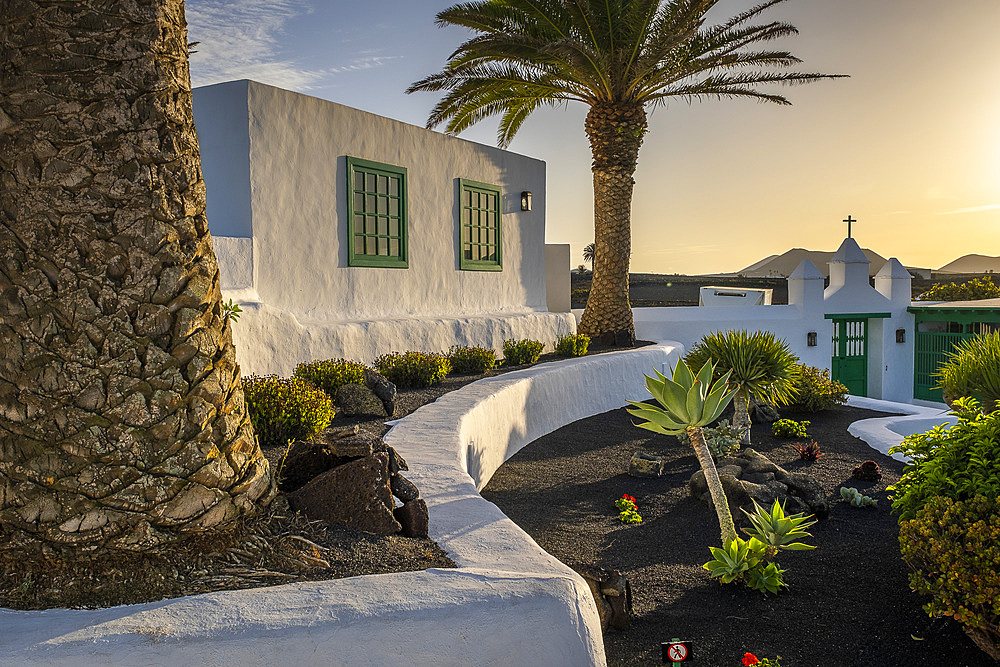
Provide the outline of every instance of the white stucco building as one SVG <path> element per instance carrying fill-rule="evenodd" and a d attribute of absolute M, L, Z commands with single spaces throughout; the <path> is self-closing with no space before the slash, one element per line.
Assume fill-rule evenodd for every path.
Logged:
<path fill-rule="evenodd" d="M 207 191 L 208 219 L 221 269 L 223 296 L 240 302 L 243 312 L 233 334 L 244 373 L 290 373 L 299 361 L 343 357 L 370 363 L 378 354 L 395 350 L 445 351 L 453 344 L 478 344 L 500 350 L 505 339 L 531 337 L 551 345 L 558 336 L 575 331 L 575 322 L 560 298 L 560 312 L 549 312 L 546 293 L 545 164 L 539 160 L 456 138 L 327 101 L 243 79 L 194 89 L 194 112 Z M 550 258 L 568 254 L 550 249 Z"/>

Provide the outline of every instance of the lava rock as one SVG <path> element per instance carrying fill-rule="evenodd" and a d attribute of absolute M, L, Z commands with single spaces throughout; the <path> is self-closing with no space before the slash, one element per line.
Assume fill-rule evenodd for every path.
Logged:
<path fill-rule="evenodd" d="M 363 373 L 365 385 L 382 403 L 386 416 L 391 418 L 394 414 L 395 410 L 395 398 L 397 394 L 397 389 L 395 385 L 375 370 L 366 368 Z"/>
<path fill-rule="evenodd" d="M 414 484 L 405 478 L 398 474 L 390 475 L 390 490 L 394 496 L 404 503 L 417 499 L 419 496 L 419 490 Z"/>
<path fill-rule="evenodd" d="M 383 403 L 372 390 L 366 386 L 357 384 L 345 384 L 338 389 L 335 401 L 341 414 L 348 416 L 387 416 Z"/>
<path fill-rule="evenodd" d="M 665 462 L 663 458 L 655 456 L 642 452 L 635 452 L 631 458 L 628 473 L 630 476 L 651 478 L 660 477 L 664 471 Z"/>
<path fill-rule="evenodd" d="M 394 516 L 392 495 L 389 484 L 388 457 L 380 452 L 367 457 L 354 460 L 324 472 L 288 496 L 290 506 L 313 520 L 321 521 L 330 525 L 345 525 L 358 530 L 382 535 L 397 534 L 403 527 Z"/>
<path fill-rule="evenodd" d="M 427 505 L 423 499 L 415 499 L 407 502 L 393 511 L 393 515 L 401 526 L 401 532 L 404 537 L 419 538 L 428 538 L 429 516 Z"/>

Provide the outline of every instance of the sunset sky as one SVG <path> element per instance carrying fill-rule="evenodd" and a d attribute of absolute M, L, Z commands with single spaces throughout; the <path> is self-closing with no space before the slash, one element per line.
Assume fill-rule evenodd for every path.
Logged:
<path fill-rule="evenodd" d="M 749 101 L 674 102 L 653 111 L 639 161 L 633 205 L 633 271 L 690 274 L 735 271 L 762 258 L 795 247 L 834 251 L 846 234 L 845 217 L 854 215 L 854 236 L 861 245 L 911 266 L 936 268 L 966 253 L 1000 254 L 1000 0 L 791 0 L 770 10 L 763 18 L 792 22 L 801 34 L 772 44 L 788 49 L 804 61 L 797 71 L 848 74 L 852 77 L 781 89 L 794 106 L 763 105 Z M 454 3 L 429 0 L 187 0 L 189 39 L 202 42 L 191 59 L 193 86 L 249 78 L 422 126 L 439 96 L 432 93 L 404 94 L 407 85 L 441 69 L 450 53 L 470 35 L 462 29 L 436 27 L 433 15 Z M 585 105 L 540 109 L 525 125 L 509 149 L 547 162 L 547 242 L 572 244 L 572 265 L 582 263 L 582 247 L 593 240 L 593 207 L 589 147 L 583 129 Z M 460 136 L 495 146 L 496 120 L 488 120 Z M 720 21 L 755 4 L 745 0 L 722 0 L 710 15 Z"/>

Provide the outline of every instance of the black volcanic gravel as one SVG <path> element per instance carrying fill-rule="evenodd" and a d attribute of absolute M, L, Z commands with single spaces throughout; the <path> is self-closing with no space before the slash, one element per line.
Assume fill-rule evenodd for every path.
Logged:
<path fill-rule="evenodd" d="M 970 641 L 952 619 L 930 619 L 920 606 L 927 601 L 908 590 L 908 569 L 899 554 L 897 522 L 885 489 L 899 478 L 904 466 L 846 433 L 850 422 L 883 414 L 849 407 L 818 413 L 781 415 L 813 422 L 807 430 L 827 454 L 814 463 L 801 461 L 789 441 L 773 437 L 767 425 L 753 425 L 752 446 L 789 471 L 805 471 L 815 476 L 834 502 L 829 517 L 812 527 L 814 550 L 781 553 L 778 558 L 789 587 L 776 596 L 716 583 L 701 566 L 711 558 L 708 547 L 720 545 L 716 514 L 688 493 L 687 480 L 699 467 L 693 452 L 672 437 L 655 435 L 631 425 L 634 419 L 621 408 L 570 424 L 526 446 L 500 468 L 482 493 L 550 553 L 567 564 L 582 563 L 623 571 L 632 586 L 635 615 L 628 631 L 604 635 L 608 665 L 661 665 L 660 643 L 675 637 L 693 641 L 694 664 L 715 667 L 738 667 L 747 650 L 760 658 L 781 656 L 783 667 L 899 666 L 974 667 L 995 664 Z M 643 480 L 627 475 L 629 458 L 637 449 L 668 458 L 663 477 Z M 622 525 L 613 504 L 624 492 L 636 497 L 643 523 Z M 839 499 L 839 486 L 852 486 L 880 501 L 876 509 L 855 509 Z M 865 459 L 876 460 L 883 472 L 881 483 L 852 480 L 852 470 Z"/>

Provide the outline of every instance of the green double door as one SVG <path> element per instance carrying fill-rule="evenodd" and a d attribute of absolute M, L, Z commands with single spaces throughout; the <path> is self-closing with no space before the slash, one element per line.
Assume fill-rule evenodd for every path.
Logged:
<path fill-rule="evenodd" d="M 831 365 L 831 378 L 844 384 L 851 395 L 866 397 L 867 393 L 868 342 L 867 338 L 868 330 L 867 319 L 833 319 L 833 347 Z"/>

